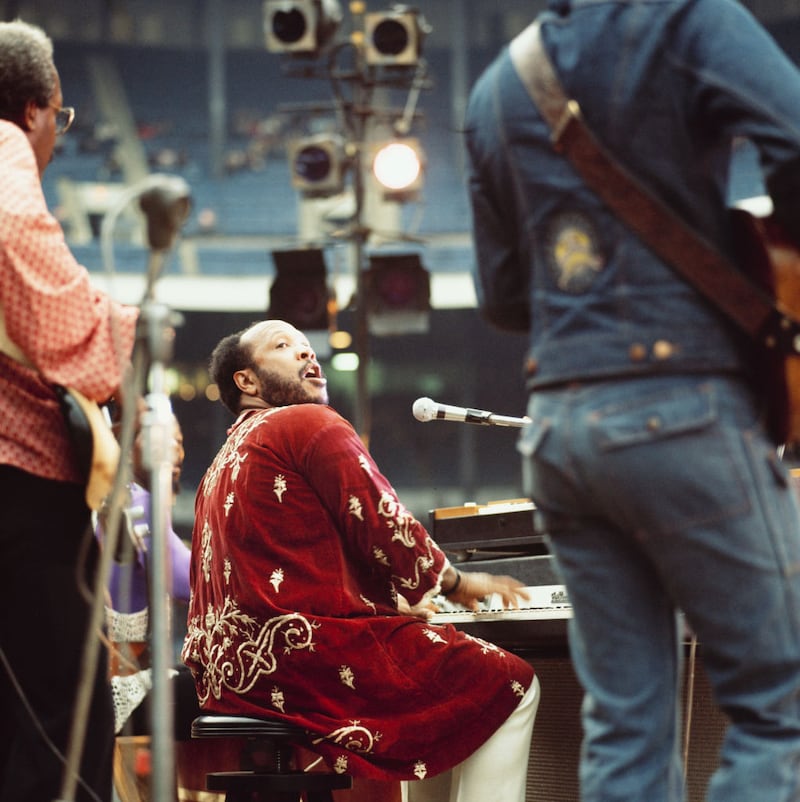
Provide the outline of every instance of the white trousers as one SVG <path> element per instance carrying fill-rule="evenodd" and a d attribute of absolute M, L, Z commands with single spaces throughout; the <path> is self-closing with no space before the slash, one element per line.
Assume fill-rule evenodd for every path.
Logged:
<path fill-rule="evenodd" d="M 490 738 L 470 756 L 451 770 L 426 780 L 402 783 L 402 802 L 525 802 L 526 782 L 532 732 L 541 694 L 539 680 L 536 676 L 531 686 L 514 711 Z"/>

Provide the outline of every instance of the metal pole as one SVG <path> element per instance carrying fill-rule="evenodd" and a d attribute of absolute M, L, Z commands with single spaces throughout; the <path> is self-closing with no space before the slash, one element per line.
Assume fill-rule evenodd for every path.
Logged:
<path fill-rule="evenodd" d="M 363 138 L 359 146 L 358 160 L 354 172 L 355 213 L 353 239 L 356 276 L 356 289 L 355 312 L 356 316 L 355 335 L 355 347 L 358 358 L 356 396 L 355 427 L 364 445 L 368 448 L 371 429 L 371 413 L 368 380 L 370 356 L 368 323 L 366 306 L 367 298 L 364 268 L 364 253 L 367 234 L 363 224 L 364 190 L 363 168 L 361 163 Z"/>
<path fill-rule="evenodd" d="M 225 22 L 226 18 L 221 0 L 207 0 L 205 17 L 209 76 L 208 99 L 209 137 L 210 149 L 210 174 L 216 179 L 224 178 L 224 155 L 226 143 L 226 108 L 227 100 L 225 88 L 226 73 Z"/>
<path fill-rule="evenodd" d="M 173 663 L 170 632 L 170 570 L 167 537 L 169 516 L 172 500 L 172 470 L 174 459 L 171 446 L 174 436 L 174 418 L 166 387 L 166 366 L 170 358 L 173 336 L 171 311 L 162 304 L 148 302 L 143 305 L 142 315 L 151 361 L 149 376 L 150 391 L 145 398 L 147 408 L 142 421 L 145 447 L 143 453 L 145 468 L 150 472 L 151 516 L 151 534 L 149 618 L 152 674 L 151 795 L 152 802 L 174 802 L 176 790 L 173 700 L 173 691 L 169 675 Z"/>

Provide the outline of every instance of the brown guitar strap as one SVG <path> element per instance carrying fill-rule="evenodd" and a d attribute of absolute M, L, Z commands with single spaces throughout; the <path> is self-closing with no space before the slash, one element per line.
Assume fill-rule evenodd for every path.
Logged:
<path fill-rule="evenodd" d="M 570 159 L 586 183 L 622 221 L 626 223 L 655 253 L 739 326 L 768 348 L 791 354 L 800 353 L 800 323 L 776 306 L 771 296 L 724 257 L 698 233 L 653 195 L 608 152 L 587 127 L 577 102 L 566 96 L 541 40 L 540 24 L 537 20 L 510 43 L 510 55 L 515 68 L 532 99 L 551 128 L 551 137 L 555 149 Z"/>

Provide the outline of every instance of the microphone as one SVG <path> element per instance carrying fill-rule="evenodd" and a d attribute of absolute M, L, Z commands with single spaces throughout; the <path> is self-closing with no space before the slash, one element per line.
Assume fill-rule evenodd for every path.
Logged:
<path fill-rule="evenodd" d="M 458 407 L 438 403 L 426 397 L 416 399 L 412 407 L 413 417 L 422 422 L 428 422 L 432 420 L 445 420 L 478 424 L 503 426 L 520 428 L 530 422 L 530 418 L 526 417 L 521 418 L 497 415 L 487 411 Z"/>
<path fill-rule="evenodd" d="M 151 186 L 142 193 L 139 200 L 140 208 L 147 218 L 147 230 L 149 245 L 153 250 L 162 251 L 170 248 L 180 227 L 188 217 L 191 206 L 191 195 L 189 186 L 185 180 L 178 176 L 156 174 L 150 177 Z"/>

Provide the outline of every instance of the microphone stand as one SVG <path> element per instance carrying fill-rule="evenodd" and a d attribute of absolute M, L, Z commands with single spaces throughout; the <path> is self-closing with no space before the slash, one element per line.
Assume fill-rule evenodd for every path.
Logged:
<path fill-rule="evenodd" d="M 151 732 L 151 799 L 155 802 L 172 802 L 175 798 L 173 689 L 169 677 L 172 662 L 170 628 L 170 570 L 167 537 L 169 517 L 172 501 L 172 472 L 174 457 L 171 445 L 174 435 L 173 413 L 166 389 L 166 366 L 171 359 L 174 334 L 172 324 L 174 317 L 166 306 L 147 299 L 141 307 L 139 336 L 150 357 L 149 392 L 146 396 L 146 410 L 142 416 L 144 468 L 150 473 L 151 531 L 149 620 L 152 676 Z"/>
<path fill-rule="evenodd" d="M 146 409 L 142 419 L 144 468 L 150 472 L 151 534 L 149 620 L 152 676 L 151 733 L 151 802 L 174 802 L 176 791 L 173 691 L 169 675 L 172 665 L 170 614 L 170 564 L 167 536 L 172 497 L 172 472 L 175 456 L 172 444 L 174 437 L 174 416 L 167 391 L 166 368 L 172 357 L 175 325 L 180 322 L 180 315 L 154 300 L 154 288 L 161 271 L 165 257 L 189 211 L 189 189 L 182 179 L 174 179 L 146 192 L 140 197 L 140 206 L 147 216 L 150 251 L 146 292 L 140 310 L 138 337 L 149 358 L 149 391 L 146 397 Z"/>
<path fill-rule="evenodd" d="M 526 417 L 518 417 L 499 415 L 489 412 L 480 410 L 468 409 L 465 419 L 466 423 L 476 423 L 480 425 L 501 426 L 515 428 L 521 428 L 530 422 L 530 418 Z"/>
<path fill-rule="evenodd" d="M 168 598 L 169 593 L 166 533 L 171 497 L 172 455 L 169 448 L 173 435 L 173 421 L 170 402 L 165 392 L 165 365 L 170 357 L 174 333 L 172 326 L 178 316 L 153 301 L 153 291 L 168 249 L 189 212 L 189 187 L 182 178 L 155 174 L 129 188 L 104 218 L 101 229 L 101 244 L 107 271 L 113 276 L 112 234 L 115 222 L 127 204 L 138 197 L 147 217 L 150 248 L 145 295 L 141 305 L 131 382 L 126 385 L 130 395 L 128 409 L 123 409 L 120 464 L 109 498 L 105 540 L 97 573 L 82 661 L 82 680 L 77 692 L 59 798 L 55 802 L 73 802 L 77 787 L 92 694 L 100 653 L 100 639 L 97 634 L 103 627 L 105 592 L 108 585 L 122 510 L 122 497 L 131 473 L 127 461 L 132 451 L 136 416 L 135 404 L 143 383 L 147 354 L 151 360 L 150 373 L 151 393 L 147 395 L 148 412 L 144 416 L 143 425 L 146 429 L 145 464 L 151 472 L 152 558 L 151 569 L 153 577 L 149 614 L 152 634 L 153 716 L 151 747 L 154 758 L 151 779 L 154 790 L 151 802 L 175 802 L 175 787 L 171 687 L 169 680 L 170 657 Z"/>
<path fill-rule="evenodd" d="M 133 416 L 123 412 L 120 464 L 107 500 L 108 512 L 105 528 L 105 537 L 95 578 L 88 625 L 82 655 L 81 682 L 77 690 L 71 727 L 64 759 L 64 768 L 59 796 L 54 802 L 74 802 L 78 783 L 80 779 L 80 769 L 94 686 L 100 658 L 101 640 L 98 633 L 103 630 L 105 593 L 111 573 L 113 557 L 116 550 L 123 503 L 122 498 L 129 480 L 130 470 L 124 460 L 132 447 L 133 439 Z"/>

